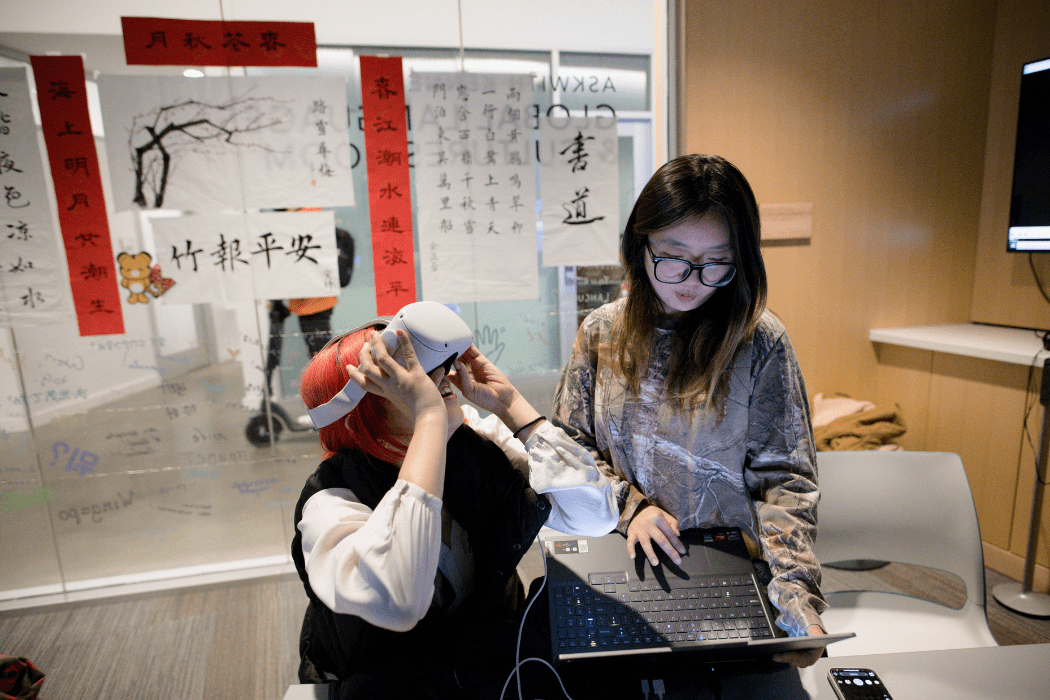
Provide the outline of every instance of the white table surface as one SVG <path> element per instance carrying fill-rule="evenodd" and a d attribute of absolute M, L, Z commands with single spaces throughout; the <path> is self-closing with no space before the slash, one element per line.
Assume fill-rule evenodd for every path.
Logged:
<path fill-rule="evenodd" d="M 1044 350 L 1040 336 L 1033 330 L 972 323 L 896 328 L 878 328 L 869 330 L 869 340 L 876 342 L 1024 365 L 1041 365 L 1050 354 Z"/>
<path fill-rule="evenodd" d="M 720 677 L 714 692 L 708 681 L 667 681 L 666 700 L 741 700 L 755 698 L 774 698 L 778 700 L 835 700 L 835 695 L 827 679 L 827 670 L 833 666 L 871 668 L 877 672 L 894 700 L 1050 700 L 1050 644 L 1033 644 L 966 649 L 827 658 L 820 659 L 813 667 L 801 670 L 789 669 L 772 673 Z M 283 700 L 328 700 L 327 686 L 291 686 Z M 625 686 L 624 700 L 643 700 L 639 686 L 633 681 Z M 587 698 L 574 696 L 573 700 L 620 700 L 607 698 Z M 516 700 L 516 693 L 508 692 L 507 700 Z"/>

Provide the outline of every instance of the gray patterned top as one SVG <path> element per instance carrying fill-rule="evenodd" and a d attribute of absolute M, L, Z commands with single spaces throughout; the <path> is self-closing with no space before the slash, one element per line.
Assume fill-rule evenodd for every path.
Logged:
<path fill-rule="evenodd" d="M 740 348 L 734 361 L 725 418 L 719 425 L 706 411 L 692 417 L 675 411 L 666 397 L 666 374 L 672 330 L 658 329 L 649 368 L 638 396 L 631 395 L 623 378 L 612 371 L 611 330 L 625 303 L 621 298 L 589 313 L 577 334 L 572 356 L 560 380 L 555 400 L 555 423 L 592 452 L 600 468 L 613 482 L 621 514 L 617 529 L 624 533 L 637 509 L 650 501 L 677 518 L 682 529 L 715 525 L 740 526 L 754 557 L 761 554 L 774 574 L 768 589 L 771 602 L 781 612 L 776 624 L 794 636 L 805 635 L 809 624 L 822 625 L 818 614 L 827 607 L 819 591 L 821 571 L 811 547 L 816 534 L 816 509 L 819 498 L 809 405 L 800 368 L 783 325 L 769 311 L 764 314 L 751 341 Z"/>

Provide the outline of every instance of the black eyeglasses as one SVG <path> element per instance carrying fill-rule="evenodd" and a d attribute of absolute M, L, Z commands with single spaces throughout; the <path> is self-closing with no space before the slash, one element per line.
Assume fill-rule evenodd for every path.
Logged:
<path fill-rule="evenodd" d="M 735 265 L 731 263 L 721 262 L 694 264 L 680 258 L 655 256 L 647 238 L 646 245 L 650 258 L 654 265 L 654 275 L 658 281 L 668 284 L 677 284 L 685 281 L 692 274 L 693 270 L 699 271 L 699 279 L 704 286 L 713 287 L 723 287 L 730 283 L 735 275 Z"/>

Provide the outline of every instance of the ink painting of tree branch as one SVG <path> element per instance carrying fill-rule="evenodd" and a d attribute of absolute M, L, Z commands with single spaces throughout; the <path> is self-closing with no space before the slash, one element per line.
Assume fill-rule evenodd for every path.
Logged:
<path fill-rule="evenodd" d="M 337 78 L 192 78 L 101 76 L 99 86 L 116 210 L 167 209 L 202 212 L 236 209 L 344 206 L 354 204 L 344 82 Z"/>
<path fill-rule="evenodd" d="M 176 104 L 160 106 L 150 113 L 134 116 L 128 145 L 135 175 L 134 203 L 143 208 L 162 208 L 166 186 L 181 157 L 189 152 L 210 161 L 231 149 L 258 148 L 271 153 L 277 152 L 264 143 L 252 140 L 255 133 L 281 125 L 281 116 L 276 108 L 281 106 L 271 99 L 237 96 L 224 103 L 207 104 L 195 99 L 188 99 Z"/>

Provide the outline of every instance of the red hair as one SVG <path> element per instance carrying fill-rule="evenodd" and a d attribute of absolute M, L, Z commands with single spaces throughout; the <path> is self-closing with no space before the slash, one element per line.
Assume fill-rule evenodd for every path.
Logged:
<path fill-rule="evenodd" d="M 382 397 L 367 392 L 355 408 L 345 417 L 319 429 L 319 440 L 328 457 L 341 450 L 359 449 L 381 460 L 397 464 L 404 458 L 406 446 L 389 433 Z M 360 350 L 372 333 L 373 328 L 366 328 L 344 336 L 327 346 L 314 356 L 302 373 L 300 383 L 300 394 L 307 407 L 311 409 L 330 400 L 350 381 L 346 365 L 358 366 Z"/>

